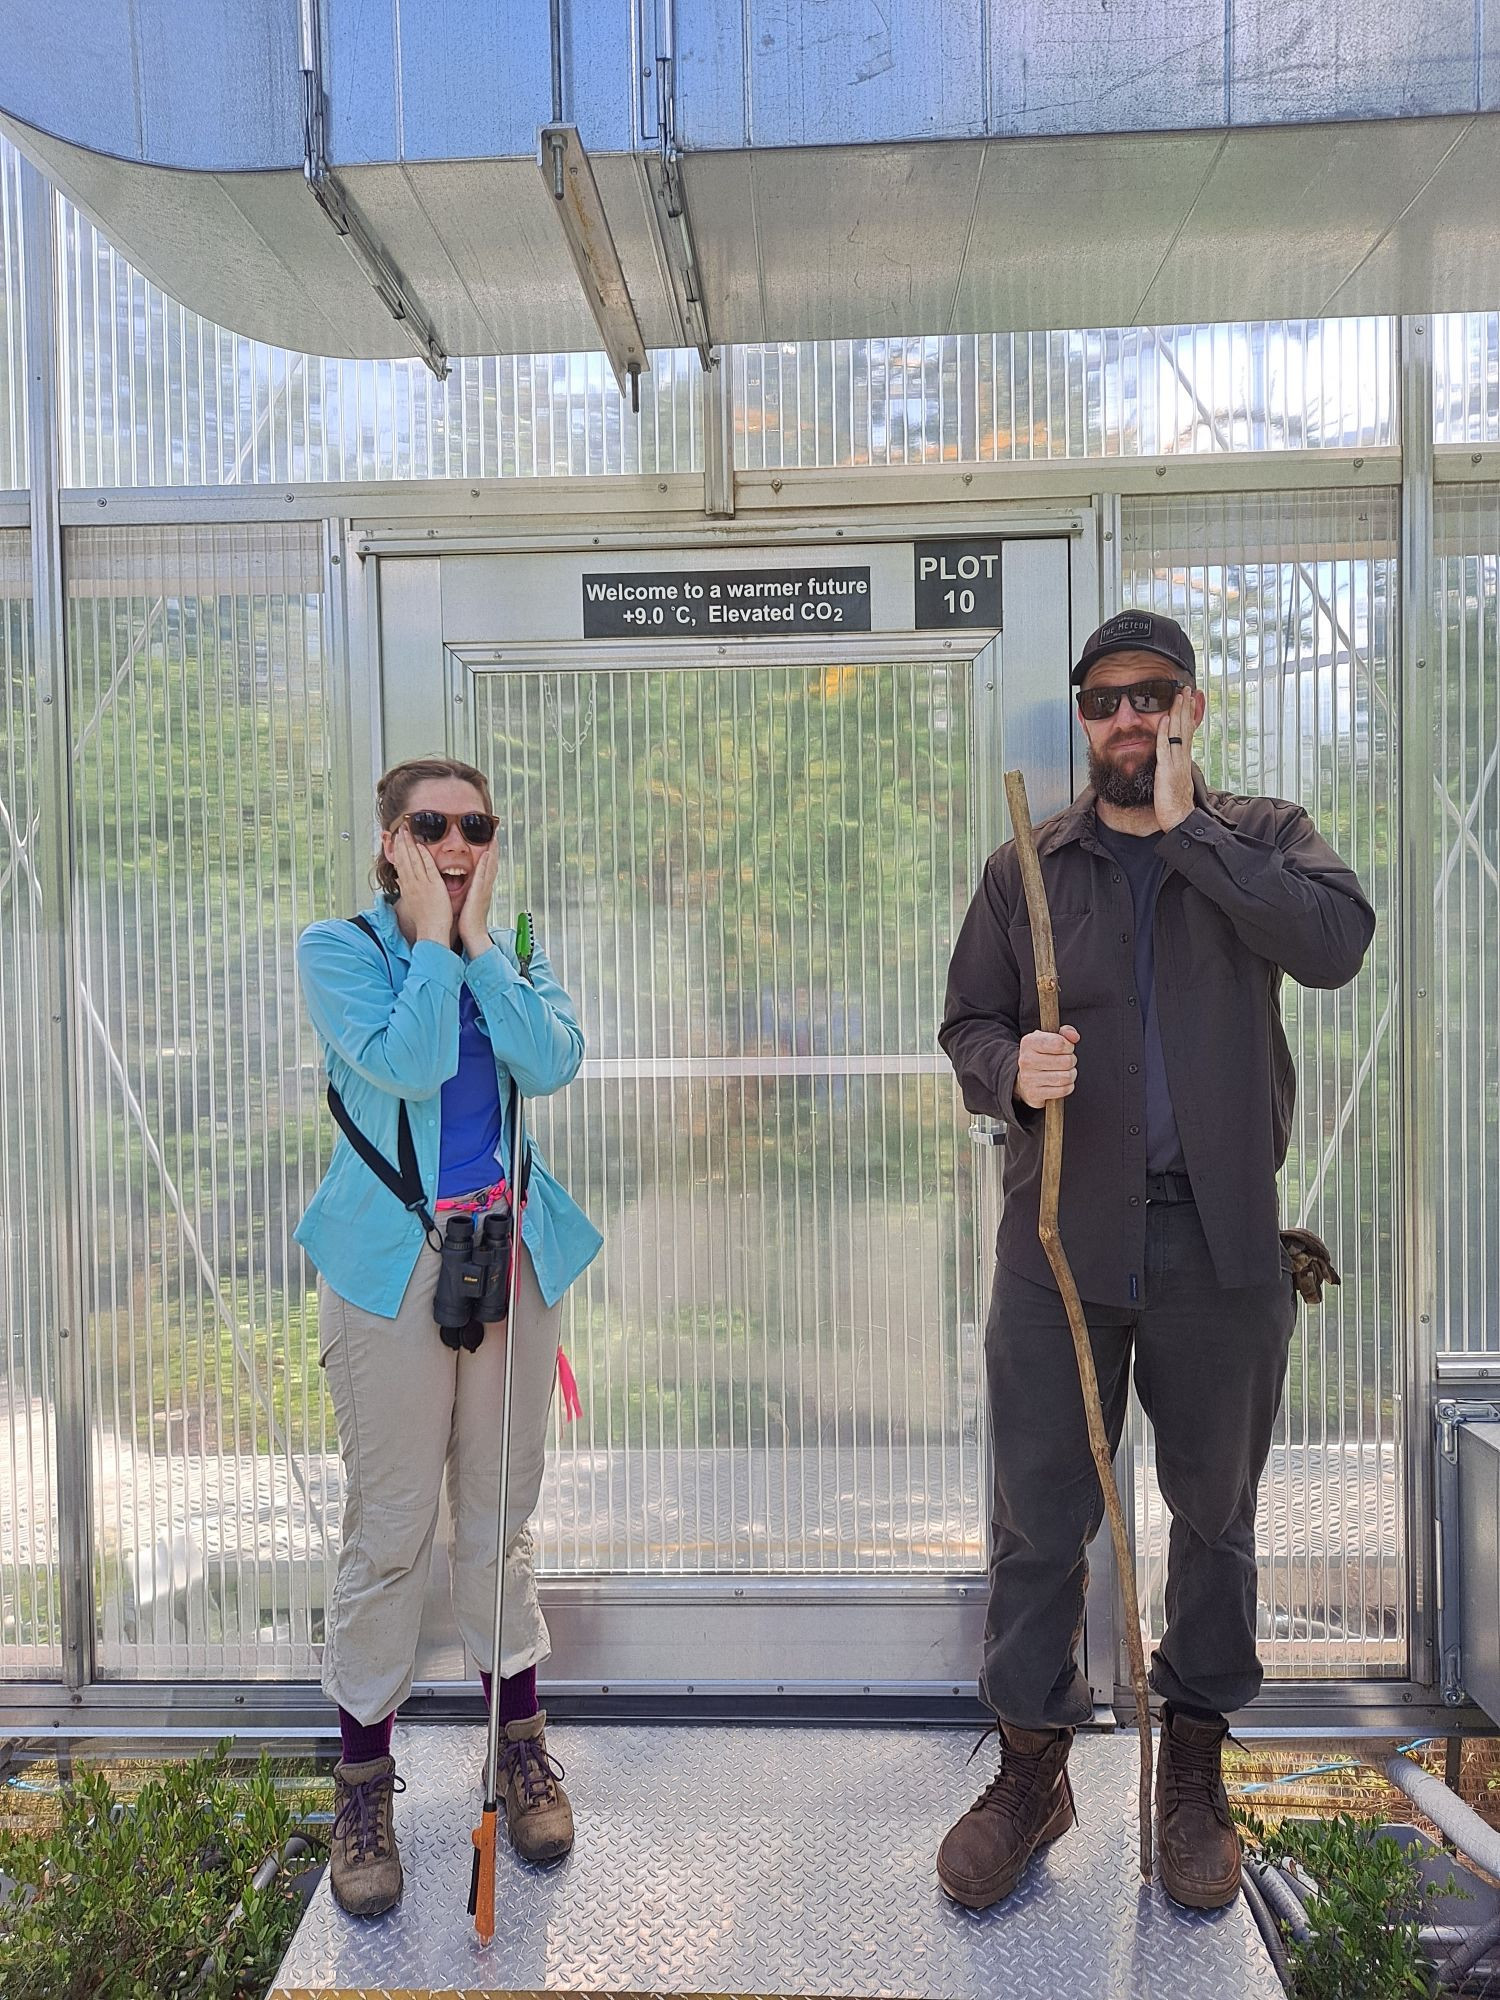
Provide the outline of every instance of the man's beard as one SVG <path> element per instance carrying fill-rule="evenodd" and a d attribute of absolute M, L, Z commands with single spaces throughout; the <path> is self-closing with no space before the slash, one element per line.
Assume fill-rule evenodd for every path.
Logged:
<path fill-rule="evenodd" d="M 1157 765 L 1155 750 L 1150 751 L 1141 763 L 1129 771 L 1123 770 L 1091 746 L 1088 763 L 1090 781 L 1098 799 L 1122 810 L 1153 806 Z"/>

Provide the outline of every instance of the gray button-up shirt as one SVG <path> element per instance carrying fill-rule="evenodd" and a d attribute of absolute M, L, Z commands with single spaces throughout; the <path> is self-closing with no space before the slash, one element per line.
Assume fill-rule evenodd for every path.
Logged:
<path fill-rule="evenodd" d="M 1374 933 L 1375 916 L 1355 877 L 1295 804 L 1209 792 L 1195 770 L 1195 809 L 1157 844 L 1165 869 L 1154 920 L 1155 995 L 1171 1097 L 1189 1175 L 1219 1280 L 1227 1288 L 1273 1282 L 1281 1268 L 1275 1177 L 1285 1157 L 1295 1097 L 1295 1076 L 1278 1004 L 1282 975 L 1314 988 L 1338 988 L 1356 975 Z M 1066 1108 L 1059 1218 L 1062 1238 L 1082 1298 L 1125 1307 L 1144 1299 L 1146 1116 L 1142 1008 L 1135 988 L 1132 896 L 1122 870 L 1099 838 L 1092 790 L 1036 829 L 1055 937 L 1062 1020 L 1079 1030 L 1077 1083 Z M 1013 842 L 991 855 L 954 947 L 939 1041 L 954 1065 L 968 1110 L 1006 1119 L 1005 1200 L 996 1253 L 1003 1265 L 1040 1284 L 1054 1283 L 1037 1235 L 1044 1116 L 1014 1099 L 1020 1038 L 1039 1026 L 1032 937 Z"/>

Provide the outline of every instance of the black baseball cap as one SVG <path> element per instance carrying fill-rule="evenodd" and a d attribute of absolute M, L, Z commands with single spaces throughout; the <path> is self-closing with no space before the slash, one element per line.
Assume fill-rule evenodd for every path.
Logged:
<path fill-rule="evenodd" d="M 1196 680 L 1196 655 L 1187 633 L 1175 620 L 1165 615 L 1147 611 L 1131 610 L 1120 613 L 1105 621 L 1087 640 L 1069 678 L 1073 686 L 1081 685 L 1092 666 L 1109 655 L 1129 650 L 1155 654 Z"/>

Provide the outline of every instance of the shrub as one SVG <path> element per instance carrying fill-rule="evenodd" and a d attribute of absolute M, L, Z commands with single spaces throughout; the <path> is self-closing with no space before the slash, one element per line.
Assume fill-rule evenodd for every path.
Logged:
<path fill-rule="evenodd" d="M 230 1775 L 226 1744 L 214 1753 L 161 1771 L 127 1805 L 116 1800 L 103 1773 L 86 1772 L 63 1794 L 60 1824 L 51 1832 L 0 1835 L 0 1867 L 19 1887 L 0 1908 L 0 1990 L 11 2000 L 212 2000 L 261 2000 L 296 1927 L 301 1904 L 283 1876 L 260 1893 L 250 1887 L 251 1876 L 269 1854 L 279 1854 L 294 1829 L 292 1809 L 278 1796 L 267 1757 L 244 1779 Z"/>
<path fill-rule="evenodd" d="M 1420 1873 L 1398 1842 L 1347 1813 L 1323 1821 L 1285 1820 L 1271 1832 L 1251 1816 L 1242 1821 L 1262 1861 L 1280 1866 L 1292 1865 L 1317 1888 L 1305 1905 L 1310 1934 L 1306 1939 L 1285 1939 L 1297 2000 L 1412 2000 L 1435 1992 L 1433 1973 L 1418 1944 L 1418 1933 L 1425 1899 L 1445 1893 L 1439 1885 L 1424 1888 Z"/>

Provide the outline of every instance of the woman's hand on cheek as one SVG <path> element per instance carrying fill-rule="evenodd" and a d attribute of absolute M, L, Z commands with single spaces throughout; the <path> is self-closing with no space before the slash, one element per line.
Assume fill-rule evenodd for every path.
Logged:
<path fill-rule="evenodd" d="M 441 875 L 429 851 L 415 842 L 407 828 L 403 825 L 395 835 L 392 858 L 401 888 L 401 902 L 410 913 L 416 939 L 448 944 L 451 936 L 452 918 L 451 901 Z"/>
<path fill-rule="evenodd" d="M 459 916 L 459 936 L 467 956 L 472 959 L 493 948 L 488 928 L 489 913 L 498 870 L 498 841 L 493 841 L 480 851 Z"/>

